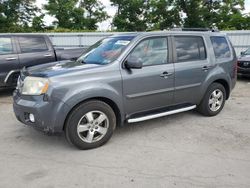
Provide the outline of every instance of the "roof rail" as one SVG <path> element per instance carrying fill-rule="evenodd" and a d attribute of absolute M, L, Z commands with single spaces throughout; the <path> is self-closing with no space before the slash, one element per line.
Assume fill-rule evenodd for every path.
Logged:
<path fill-rule="evenodd" d="M 171 31 L 197 31 L 212 32 L 218 32 L 220 31 L 216 28 L 210 28 L 212 29 L 206 28 L 183 28 L 179 27 L 181 28 L 175 27 L 177 28 L 172 28 Z"/>

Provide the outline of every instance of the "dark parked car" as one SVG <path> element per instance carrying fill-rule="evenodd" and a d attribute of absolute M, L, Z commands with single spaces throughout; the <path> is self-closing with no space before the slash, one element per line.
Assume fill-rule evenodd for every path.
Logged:
<path fill-rule="evenodd" d="M 235 52 L 226 35 L 212 32 L 156 32 L 125 34 L 109 37 L 98 42 L 91 47 L 76 61 L 66 61 L 37 66 L 22 70 L 17 89 L 14 93 L 14 111 L 18 120 L 32 127 L 52 133 L 65 131 L 67 140 L 81 149 L 88 149 L 97 147 L 107 142 L 111 137 L 117 125 L 121 125 L 125 122 L 132 123 L 156 118 L 195 109 L 207 116 L 216 116 L 222 109 L 236 83 L 237 60 Z"/>
<path fill-rule="evenodd" d="M 238 75 L 241 76 L 250 76 L 250 49 L 249 47 L 246 51 L 242 52 L 241 53 L 240 57 L 238 59 Z"/>
<path fill-rule="evenodd" d="M 0 34 L 0 87 L 3 87 L 16 85 L 17 79 L 19 75 L 21 68 L 26 67 L 57 61 L 65 59 L 78 58 L 82 54 L 83 50 L 79 48 L 77 49 L 70 49 L 66 50 L 62 49 L 57 49 L 59 50 L 54 49 L 52 44 L 48 36 L 44 35 L 8 35 Z"/>

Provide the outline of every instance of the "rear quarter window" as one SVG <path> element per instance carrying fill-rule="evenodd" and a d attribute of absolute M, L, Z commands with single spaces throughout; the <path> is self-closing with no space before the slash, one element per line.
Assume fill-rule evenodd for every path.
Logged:
<path fill-rule="evenodd" d="M 229 58 L 231 57 L 231 53 L 229 45 L 225 37 L 218 36 L 215 36 L 211 37 L 211 40 L 213 47 L 215 55 L 215 56 L 217 59 L 224 58 Z"/>

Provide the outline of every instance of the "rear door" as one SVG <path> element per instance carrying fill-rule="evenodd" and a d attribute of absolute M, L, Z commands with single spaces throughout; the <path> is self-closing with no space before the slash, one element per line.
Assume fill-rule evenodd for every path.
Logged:
<path fill-rule="evenodd" d="M 201 36 L 188 36 L 177 35 L 172 37 L 173 41 L 175 64 L 174 62 L 175 70 L 175 104 L 180 104 L 187 103 L 196 104 L 197 100 L 199 100 L 201 93 L 201 86 L 208 74 L 212 67 L 207 57 L 206 47 L 204 38 Z"/>
<path fill-rule="evenodd" d="M 173 103 L 174 83 L 174 68 L 169 56 L 171 53 L 169 46 L 169 42 L 168 37 L 151 37 L 142 40 L 136 45 L 127 58 L 134 57 L 142 60 L 144 66 L 140 69 L 128 69 L 124 68 L 122 69 L 123 87 L 123 92 L 124 104 L 126 111 L 127 115 L 131 115 L 135 113 L 147 111 L 168 106 Z"/>
<path fill-rule="evenodd" d="M 19 58 L 21 67 L 27 67 L 42 64 L 51 62 L 55 61 L 55 54 L 53 49 L 46 40 L 47 39 L 43 36 L 32 36 L 28 35 L 30 36 L 17 36 L 17 39 L 19 43 Z"/>
<path fill-rule="evenodd" d="M 11 82 L 11 76 L 16 72 L 18 72 L 20 67 L 17 53 L 15 43 L 14 38 L 10 36 L 0 36 L 0 86 L 3 86 L 10 82 Z"/>

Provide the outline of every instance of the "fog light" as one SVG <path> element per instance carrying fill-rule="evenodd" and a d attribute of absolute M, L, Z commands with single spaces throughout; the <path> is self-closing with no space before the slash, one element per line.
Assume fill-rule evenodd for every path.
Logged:
<path fill-rule="evenodd" d="M 30 122 L 34 123 L 35 122 L 35 118 L 33 114 L 29 114 L 29 118 Z"/>

